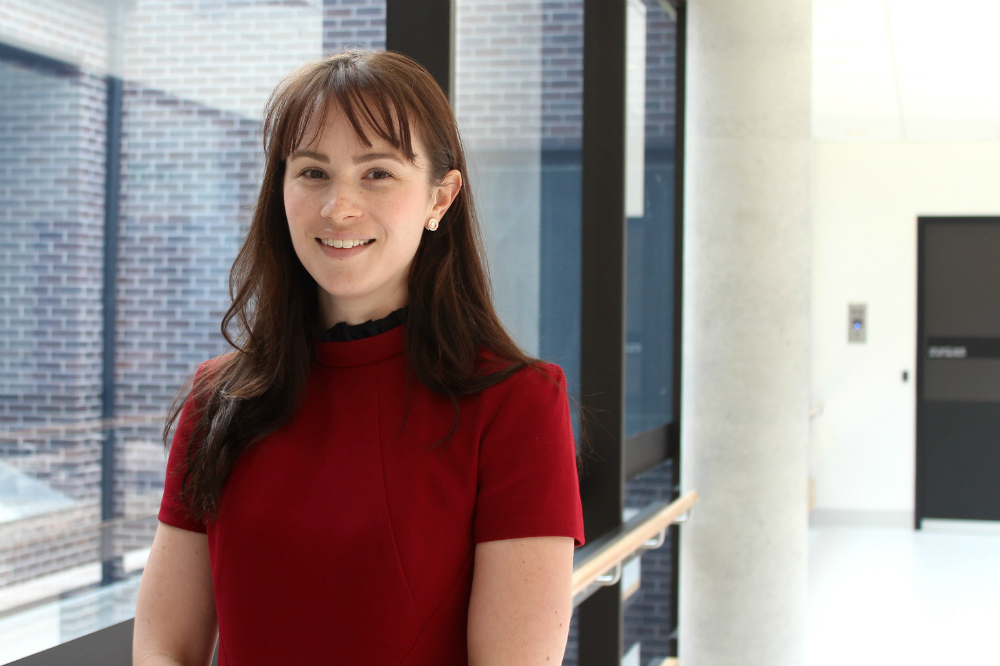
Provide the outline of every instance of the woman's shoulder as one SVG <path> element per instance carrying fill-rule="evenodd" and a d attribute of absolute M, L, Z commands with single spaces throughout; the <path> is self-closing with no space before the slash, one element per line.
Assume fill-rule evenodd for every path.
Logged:
<path fill-rule="evenodd" d="M 556 459 L 566 453 L 572 463 L 575 453 L 569 395 L 567 391 L 565 374 L 558 364 L 535 360 L 520 366 L 500 382 L 484 392 L 492 395 L 484 401 L 482 440 L 480 446 L 480 454 L 491 461 L 495 455 L 505 459 L 511 456 L 510 469 L 518 468 L 527 460 L 539 461 L 538 457 Z"/>
<path fill-rule="evenodd" d="M 236 358 L 238 352 L 233 350 L 205 360 L 200 363 L 195 370 L 192 379 L 194 383 L 198 384 L 204 381 L 209 381 L 221 370 L 229 366 Z"/>
<path fill-rule="evenodd" d="M 226 352 L 226 353 L 210 358 L 199 363 L 189 378 L 185 387 L 181 389 L 181 393 L 185 414 L 190 418 L 195 412 L 199 412 L 204 407 L 209 396 L 214 392 L 217 385 L 216 380 L 220 371 L 226 367 L 234 360 L 236 352 Z"/>
<path fill-rule="evenodd" d="M 565 396 L 566 390 L 566 380 L 564 371 L 558 364 L 536 359 L 528 363 L 504 358 L 487 348 L 480 351 L 478 372 L 480 376 L 496 373 L 507 374 L 499 381 L 485 390 L 505 402 L 515 392 L 520 399 L 529 399 L 555 393 Z"/>

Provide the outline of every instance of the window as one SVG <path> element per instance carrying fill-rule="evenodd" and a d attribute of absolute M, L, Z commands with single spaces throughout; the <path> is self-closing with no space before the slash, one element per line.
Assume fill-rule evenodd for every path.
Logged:
<path fill-rule="evenodd" d="M 218 327 L 228 303 L 227 275 L 259 186 L 260 114 L 268 93 L 281 78 L 301 62 L 349 47 L 385 48 L 385 0 L 265 3 L 230 0 L 193 3 L 138 1 L 119 14 L 83 0 L 43 0 L 28 4 L 0 0 L 5 20 L 0 28 L 0 481 L 0 663 L 5 663 L 132 617 L 139 578 L 155 528 L 166 462 L 160 435 L 164 416 L 178 390 L 200 362 L 227 349 Z M 118 168 L 117 197 L 106 199 L 105 187 Z M 114 322 L 105 322 L 104 297 L 114 303 Z M 105 350 L 113 354 L 113 380 L 104 372 Z M 121 151 L 105 150 L 118 139 Z"/>

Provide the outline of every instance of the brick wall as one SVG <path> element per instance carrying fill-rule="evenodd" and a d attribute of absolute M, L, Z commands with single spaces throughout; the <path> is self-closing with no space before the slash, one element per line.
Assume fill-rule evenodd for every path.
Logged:
<path fill-rule="evenodd" d="M 161 92 L 171 97 L 258 121 L 264 102 L 276 83 L 297 65 L 322 54 L 323 8 L 316 3 L 304 2 L 277 3 L 241 0 L 201 0 L 193 2 L 168 2 L 164 0 L 139 0 L 126 14 L 123 55 L 123 77 L 140 89 Z"/>
<path fill-rule="evenodd" d="M 238 247 L 254 194 L 259 160 L 257 121 L 148 89 L 127 80 L 124 101 L 117 293 L 115 407 L 118 418 L 150 417 L 145 424 L 121 428 L 116 433 L 116 514 L 132 518 L 156 512 L 162 493 L 165 459 L 160 437 L 162 418 L 178 391 L 199 363 L 227 350 L 218 326 L 228 303 L 227 274 Z M 116 553 L 150 543 L 156 521 L 131 523 L 115 530 Z"/>
<path fill-rule="evenodd" d="M 159 418 L 198 363 L 225 350 L 218 325 L 229 300 L 226 279 L 257 191 L 260 165 L 259 114 L 267 95 L 282 76 L 305 60 L 352 45 L 376 48 L 384 45 L 384 0 L 329 0 L 322 5 L 231 2 L 172 3 L 143 1 L 131 6 L 124 21 L 124 103 L 117 296 L 116 413 L 124 417 L 153 416 L 148 423 L 117 430 L 116 515 L 138 517 L 157 510 L 166 460 L 159 442 Z M 0 541 L 9 546 L 0 556 L 0 587 L 96 558 L 97 535 L 62 539 L 34 549 L 29 542 L 99 520 L 101 428 L 91 423 L 100 416 L 102 308 L 105 82 L 107 19 L 97 5 L 77 2 L 4 0 L 0 5 L 0 39 L 80 63 L 81 76 L 56 76 L 0 61 L 0 403 L 0 457 L 84 503 L 80 509 L 0 526 Z M 114 531 L 115 552 L 148 544 L 156 522 L 136 521 Z M 26 433 L 25 429 L 89 420 L 82 428 Z"/>
<path fill-rule="evenodd" d="M 0 62 L 0 254 L 0 387 L 0 420 L 7 431 L 99 416 L 102 241 L 103 237 L 104 81 L 91 76 L 55 76 Z M 7 456 L 25 460 L 35 474 L 76 499 L 93 499 L 92 474 L 83 460 L 81 465 L 54 464 L 70 448 L 93 439 L 89 434 L 75 434 L 42 442 L 24 438 L 1 445 Z M 52 464 L 41 462 L 50 455 Z"/>
<path fill-rule="evenodd" d="M 470 157 L 472 182 L 489 242 L 491 266 L 498 311 L 526 349 L 562 364 L 573 387 L 579 377 L 579 194 L 583 72 L 583 3 L 579 0 L 535 0 L 503 3 L 496 0 L 462 0 L 457 9 L 456 111 Z M 646 0 L 646 147 L 670 150 L 674 141 L 675 27 L 656 0 Z"/>
<path fill-rule="evenodd" d="M 503 2 L 495 0 L 462 0 L 457 7 L 458 41 L 456 71 L 456 106 L 465 141 L 482 149 L 509 147 L 579 148 L 582 128 L 583 46 L 583 0 L 531 0 L 523 2 Z"/>
<path fill-rule="evenodd" d="M 659 0 L 643 0 L 647 8 L 646 57 L 646 123 L 645 132 L 647 147 L 658 148 L 672 147 L 674 143 L 675 122 L 676 76 L 676 25 L 666 14 L 659 4 Z"/>
<path fill-rule="evenodd" d="M 295 66 L 329 49 L 319 41 L 320 35 L 350 43 L 372 43 L 373 32 L 384 44 L 384 2 L 327 2 L 325 7 L 250 6 L 242 0 L 187 4 L 188 12 L 167 11 L 159 2 L 141 2 L 128 19 L 122 158 L 122 182 L 118 290 L 116 409 L 122 415 L 156 414 L 165 410 L 176 392 L 199 363 L 227 349 L 218 328 L 229 302 L 227 277 L 258 192 L 261 163 L 259 113 L 273 86 Z M 255 45 L 262 42 L 272 45 L 262 53 Z M 189 33 L 203 35 L 195 41 Z"/>
<path fill-rule="evenodd" d="M 545 149 L 579 148 L 582 134 L 583 46 L 583 0 L 528 0 L 521 2 L 490 0 L 463 0 L 458 3 L 458 59 L 456 69 L 457 96 L 456 109 L 460 116 L 464 140 L 479 147 L 535 146 L 540 138 Z M 646 48 L 646 143 L 659 147 L 673 143 L 674 122 L 676 26 L 656 0 L 643 0 L 647 10 Z"/>
<path fill-rule="evenodd" d="M 45 53 L 78 64 L 83 70 L 103 75 L 106 71 L 108 51 L 107 46 L 108 19 L 104 5 L 82 0 L 4 0 L 0 5 L 0 40 L 19 46 L 33 47 Z"/>
<path fill-rule="evenodd" d="M 641 558 L 641 588 L 627 600 L 625 605 L 624 646 L 627 651 L 636 641 L 641 641 L 641 653 L 640 664 L 648 664 L 655 658 L 670 656 L 670 627 L 673 622 L 671 607 L 671 593 L 673 569 L 670 532 L 666 541 L 659 549 L 646 552 Z M 669 461 L 626 483 L 626 507 L 642 508 L 654 501 L 670 501 L 672 494 L 672 473 L 671 464 Z"/>
<path fill-rule="evenodd" d="M 37 428 L 62 423 L 91 420 L 100 417 L 101 279 L 103 230 L 104 82 L 94 74 L 58 75 L 0 61 L 0 455 L 8 463 L 80 502 L 80 509 L 68 512 L 76 520 L 99 517 L 100 427 L 86 427 L 38 433 Z M 31 566 L 7 553 L 0 557 L 0 584 L 45 571 L 95 559 L 94 541 L 69 540 L 61 546 L 56 543 L 31 555 Z M 16 522 L 0 524 L 0 543 L 13 547 L 16 533 L 25 529 Z M 62 514 L 52 517 L 53 524 L 67 524 Z"/>
<path fill-rule="evenodd" d="M 324 52 L 338 52 L 346 45 L 373 47 L 384 42 L 384 1 L 328 1 L 324 7 L 249 6 L 244 2 L 204 2 L 183 13 L 167 11 L 161 3 L 140 4 L 130 17 L 126 43 L 126 74 L 123 127 L 121 212 L 117 300 L 116 412 L 123 417 L 163 414 L 198 364 L 228 349 L 218 326 L 229 304 L 228 271 L 242 240 L 258 191 L 262 158 L 258 117 L 264 101 L 276 83 L 295 66 Z M 157 510 L 162 491 L 164 460 L 159 438 L 162 421 L 154 418 L 145 425 L 119 429 L 117 491 L 122 515 L 133 518 Z M 136 522 L 115 532 L 116 553 L 149 539 L 156 523 Z M 272 45 L 262 52 L 253 45 L 263 41 Z M 191 31 L 204 33 L 197 41 L 185 36 Z"/>
<path fill-rule="evenodd" d="M 487 0 L 466 0 L 456 4 L 456 19 L 455 108 L 465 143 L 479 151 L 494 149 L 525 149 L 538 153 L 542 129 L 542 70 L 541 65 L 543 13 L 540 2 L 534 1 L 512 3 Z"/>
<path fill-rule="evenodd" d="M 4 587 L 35 578 L 39 576 L 96 561 L 99 553 L 99 535 L 95 530 L 80 532 L 81 526 L 94 524 L 99 520 L 100 508 L 96 503 L 85 503 L 44 514 L 25 518 L 0 525 L 0 591 Z"/>
<path fill-rule="evenodd" d="M 322 34 L 323 54 L 338 53 L 347 49 L 360 48 L 378 50 L 385 50 L 385 0 L 324 0 Z"/>
<path fill-rule="evenodd" d="M 583 2 L 579 0 L 545 0 L 541 5 L 543 13 L 542 84 L 543 144 L 546 149 L 579 149 L 581 145 L 582 131 L 583 53 Z"/>

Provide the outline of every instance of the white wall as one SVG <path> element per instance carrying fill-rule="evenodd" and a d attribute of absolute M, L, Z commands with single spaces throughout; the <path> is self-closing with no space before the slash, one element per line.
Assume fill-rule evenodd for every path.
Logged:
<path fill-rule="evenodd" d="M 811 402 L 823 404 L 823 411 L 811 421 L 811 475 L 815 482 L 814 522 L 839 522 L 912 524 L 915 467 L 916 221 L 920 215 L 1000 215 L 1000 142 L 974 143 L 818 143 L 814 144 Z M 868 336 L 866 344 L 847 344 L 848 302 L 868 303 Z M 902 382 L 903 370 L 910 372 L 909 382 Z"/>

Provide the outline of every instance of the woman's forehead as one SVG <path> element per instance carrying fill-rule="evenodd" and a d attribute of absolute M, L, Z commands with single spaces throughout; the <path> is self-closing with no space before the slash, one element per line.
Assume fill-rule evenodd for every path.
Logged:
<path fill-rule="evenodd" d="M 397 146 L 383 136 L 389 130 L 397 135 L 402 143 L 396 113 L 391 110 L 393 124 L 390 128 L 373 126 L 371 122 L 360 109 L 356 109 L 353 115 L 358 127 L 353 124 L 342 106 L 335 100 L 330 100 L 323 109 L 311 114 L 304 126 L 299 145 L 291 147 L 290 153 L 317 147 L 327 137 L 335 133 L 343 132 L 349 135 L 353 148 L 360 150 L 371 150 L 396 153 L 405 159 L 405 146 L 401 145 Z M 411 126 L 410 134 L 415 161 L 419 159 L 420 147 L 419 132 Z M 368 100 L 369 108 L 375 109 L 372 101 Z"/>

